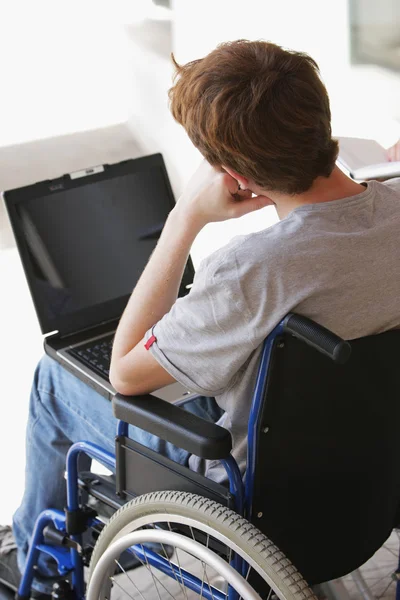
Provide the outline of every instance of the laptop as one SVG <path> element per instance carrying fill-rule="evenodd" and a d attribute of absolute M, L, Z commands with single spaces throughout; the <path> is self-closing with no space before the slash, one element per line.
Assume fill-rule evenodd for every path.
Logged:
<path fill-rule="evenodd" d="M 112 343 L 118 322 L 133 290 L 154 249 L 168 214 L 175 204 L 173 194 L 162 155 L 155 154 L 110 165 L 101 165 L 68 174 L 56 179 L 5 192 L 4 199 L 44 339 L 44 351 L 65 368 L 109 400 L 117 393 L 108 380 Z M 156 391 L 154 395 L 169 402 L 180 403 L 197 395 L 177 382 Z M 184 273 L 178 296 L 184 296 L 189 292 L 194 276 L 193 264 L 189 257 Z"/>

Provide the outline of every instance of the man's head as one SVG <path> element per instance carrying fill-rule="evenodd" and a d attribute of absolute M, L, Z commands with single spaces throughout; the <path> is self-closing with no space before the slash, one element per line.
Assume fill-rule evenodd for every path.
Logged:
<path fill-rule="evenodd" d="M 320 78 L 317 63 L 306 54 L 285 50 L 270 42 L 239 40 L 222 44 L 204 58 L 180 66 L 176 63 L 176 82 L 169 92 L 172 115 L 185 129 L 193 143 L 210 164 L 216 167 L 224 166 L 250 180 L 262 189 L 287 194 L 299 194 L 308 190 L 318 176 L 330 177 L 338 152 L 338 144 L 331 136 L 329 97 Z"/>

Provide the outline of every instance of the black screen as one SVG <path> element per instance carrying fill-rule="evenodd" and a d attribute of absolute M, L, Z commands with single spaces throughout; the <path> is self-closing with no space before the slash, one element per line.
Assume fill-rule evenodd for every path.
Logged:
<path fill-rule="evenodd" d="M 16 208 L 19 219 L 19 227 L 22 232 L 31 265 L 31 290 L 37 302 L 45 311 L 47 320 L 53 320 L 130 294 L 142 272 L 153 250 L 171 207 L 171 200 L 162 169 L 155 167 L 150 169 L 95 182 L 17 203 Z"/>

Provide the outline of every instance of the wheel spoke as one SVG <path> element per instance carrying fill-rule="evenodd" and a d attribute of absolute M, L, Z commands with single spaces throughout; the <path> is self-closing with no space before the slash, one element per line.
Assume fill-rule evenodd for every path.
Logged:
<path fill-rule="evenodd" d="M 180 587 L 182 588 L 182 583 L 180 582 L 179 581 L 175 571 L 176 564 L 172 563 L 164 546 L 164 544 L 161 544 L 162 548 L 164 552 L 165 558 L 167 559 L 170 566 L 171 571 L 173 574 L 174 578 Z"/>
<path fill-rule="evenodd" d="M 208 566 L 206 564 L 202 562 L 203 567 L 207 582 L 207 584 L 209 588 L 211 594 L 212 600 L 214 600 L 213 590 L 209 580 L 206 567 Z"/>
<path fill-rule="evenodd" d="M 119 562 L 115 559 L 115 561 L 118 566 L 128 578 L 131 582 L 140 595 L 142 599 L 142 600 L 146 600 L 145 599 L 142 593 L 136 585 L 132 578 L 130 576 L 125 570 Z"/>
<path fill-rule="evenodd" d="M 371 588 L 371 589 L 375 587 L 384 580 L 388 577 L 390 577 L 392 573 L 392 571 L 391 569 L 388 573 L 382 576 L 378 579 L 371 583 L 369 587 Z"/>
<path fill-rule="evenodd" d="M 183 593 L 186 599 L 187 600 L 187 594 L 183 581 L 182 572 L 180 567 L 178 554 L 176 549 L 177 560 L 178 562 L 178 566 L 181 578 L 179 582 L 179 580 L 176 574 L 175 569 L 173 569 L 174 576 L 179 585 L 180 585 L 181 591 L 183 591 Z M 172 532 L 172 530 L 170 522 L 168 520 L 168 526 L 170 531 Z"/>
<path fill-rule="evenodd" d="M 159 598 L 159 600 L 161 600 L 161 597 L 159 592 L 158 587 L 156 583 L 156 578 L 153 573 L 148 562 L 148 561 L 145 549 L 143 545 L 141 545 L 142 550 L 144 554 L 146 564 L 147 568 L 150 572 Z"/>
<path fill-rule="evenodd" d="M 212 600 L 214 600 L 214 596 L 212 590 L 212 588 L 209 581 L 206 569 L 206 564 L 202 562 L 203 568 L 207 581 L 208 587 L 209 587 L 212 598 Z M 210 536 L 211 535 L 207 534 L 206 548 L 209 548 L 209 542 Z"/>
<path fill-rule="evenodd" d="M 184 594 L 186 600 L 188 600 L 187 596 L 186 587 L 183 582 L 183 577 L 180 563 L 178 551 L 178 548 L 176 548 L 175 552 L 178 565 L 178 567 L 182 584 L 183 584 L 182 587 Z"/>
<path fill-rule="evenodd" d="M 203 598 L 204 581 L 204 571 L 203 572 L 202 581 L 201 583 L 200 598 Z M 204 563 L 202 563 L 203 569 L 204 569 Z"/>
<path fill-rule="evenodd" d="M 200 596 L 201 600 L 203 598 L 204 580 L 204 564 L 202 561 L 203 573 L 201 585 Z M 195 538 L 193 531 L 193 529 L 191 526 L 189 527 L 193 541 L 196 541 Z"/>
<path fill-rule="evenodd" d="M 153 581 L 156 580 L 174 600 L 175 600 L 174 597 L 159 578 L 154 574 L 150 565 L 148 562 L 146 553 L 145 549 L 142 544 L 141 547 L 146 560 L 146 562 L 145 562 L 135 553 L 136 558 L 139 560 L 143 567 L 147 569 L 150 573 L 152 577 Z M 157 591 L 159 598 L 160 596 L 159 591 L 157 586 L 155 582 L 154 583 L 155 587 Z M 175 571 L 172 568 L 173 572 Z"/>
<path fill-rule="evenodd" d="M 141 545 L 145 557 L 147 569 L 148 569 L 152 577 L 159 599 L 160 600 L 161 600 L 160 592 L 156 583 L 156 580 L 163 587 L 172 598 L 174 598 L 174 597 L 171 593 L 165 586 L 158 578 L 156 575 L 154 575 L 153 571 L 150 565 L 149 565 L 146 553 L 145 546 Z"/>
<path fill-rule="evenodd" d="M 196 541 L 195 538 L 193 531 L 193 530 L 192 526 L 189 526 L 189 527 L 193 541 Z"/>
<path fill-rule="evenodd" d="M 384 548 L 384 549 L 397 558 L 398 557 L 398 553 L 396 551 L 385 545 Z"/>
<path fill-rule="evenodd" d="M 389 588 L 394 582 L 393 579 L 392 582 L 391 580 L 387 586 L 386 586 L 384 590 L 377 598 L 377 600 L 380 600 L 386 593 Z"/>
<path fill-rule="evenodd" d="M 131 596 L 125 589 L 122 585 L 120 585 L 118 581 L 114 578 L 116 577 L 111 576 L 110 579 L 111 580 L 113 584 L 115 584 L 128 596 L 133 600 L 135 600 L 135 597 Z"/>

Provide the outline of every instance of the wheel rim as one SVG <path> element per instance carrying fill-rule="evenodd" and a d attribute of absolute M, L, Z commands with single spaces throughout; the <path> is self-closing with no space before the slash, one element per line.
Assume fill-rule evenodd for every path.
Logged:
<path fill-rule="evenodd" d="M 123 527 L 115 535 L 112 541 L 112 544 L 131 533 L 139 530 L 144 527 L 155 527 L 155 524 L 167 524 L 171 532 L 171 523 L 178 525 L 183 525 L 202 532 L 222 543 L 239 556 L 248 564 L 248 570 L 246 574 L 246 580 L 253 568 L 271 588 L 271 592 L 268 596 L 268 600 L 273 593 L 281 600 L 285 600 L 292 595 L 285 584 L 278 586 L 276 581 L 269 575 L 257 561 L 257 554 L 251 555 L 222 532 L 217 530 L 203 522 L 187 516 L 170 512 L 158 512 L 154 511 L 135 518 Z M 104 586 L 100 598 L 104 599 L 110 597 L 111 581 L 109 579 L 109 584 Z M 113 571 L 110 569 L 108 576 L 112 576 Z M 148 528 L 143 531 L 150 531 Z"/>
<path fill-rule="evenodd" d="M 114 568 L 117 557 L 128 548 L 148 543 L 157 543 L 175 547 L 188 553 L 201 561 L 202 565 L 208 565 L 215 569 L 237 593 L 241 597 L 245 600 L 260 600 L 259 596 L 245 579 L 223 559 L 217 555 L 213 551 L 192 539 L 170 531 L 144 529 L 126 534 L 110 545 L 100 558 L 93 572 L 88 591 L 87 600 L 98 600 L 104 596 L 110 571 Z M 211 598 L 215 595 L 203 575 L 200 597 L 210 597 L 205 592 L 211 589 Z M 179 566 L 181 572 L 180 579 L 184 585 L 184 577 Z M 203 567 L 203 574 L 207 569 Z"/>

